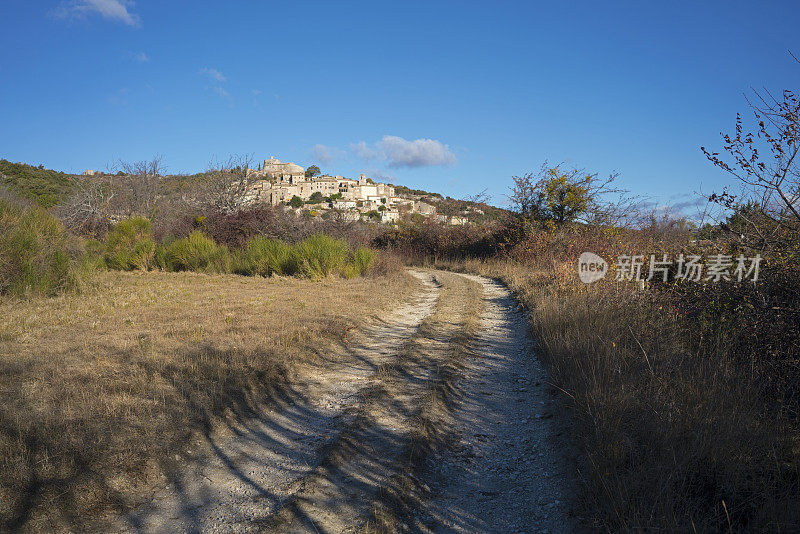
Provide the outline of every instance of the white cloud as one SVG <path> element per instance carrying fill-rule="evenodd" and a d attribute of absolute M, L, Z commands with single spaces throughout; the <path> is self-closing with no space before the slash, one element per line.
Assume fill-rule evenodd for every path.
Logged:
<path fill-rule="evenodd" d="M 397 136 L 384 136 L 379 145 L 386 157 L 391 167 L 414 167 L 448 165 L 454 164 L 457 160 L 455 154 L 451 152 L 448 145 L 444 145 L 440 141 L 431 139 L 420 139 L 409 141 Z"/>
<path fill-rule="evenodd" d="M 372 168 L 365 171 L 366 175 L 378 181 L 391 183 L 397 180 L 396 176 L 387 174 L 380 170 Z"/>
<path fill-rule="evenodd" d="M 318 162 L 322 164 L 327 165 L 333 162 L 338 156 L 338 150 L 321 144 L 318 144 L 313 147 L 312 152 L 313 158 Z"/>
<path fill-rule="evenodd" d="M 380 155 L 379 151 L 369 147 L 366 142 L 362 141 L 351 145 L 351 151 L 358 157 L 367 160 L 378 158 Z"/>
<path fill-rule="evenodd" d="M 215 94 L 216 94 L 221 97 L 226 98 L 230 96 L 230 95 L 224 88 L 217 86 L 211 87 L 211 89 Z"/>
<path fill-rule="evenodd" d="M 218 70 L 213 68 L 205 67 L 200 70 L 200 74 L 202 74 L 218 82 L 224 82 L 228 79 Z"/>
<path fill-rule="evenodd" d="M 389 167 L 411 167 L 444 166 L 455 164 L 458 160 L 448 146 L 435 139 L 419 139 L 411 141 L 395 136 L 386 135 L 371 147 L 364 141 L 351 145 L 351 149 L 355 155 L 363 159 L 385 159 Z"/>
<path fill-rule="evenodd" d="M 146 53 L 142 52 L 136 53 L 131 52 L 129 55 L 132 60 L 137 62 L 140 63 L 144 63 L 149 62 L 150 58 L 148 57 Z"/>
<path fill-rule="evenodd" d="M 704 197 L 700 197 L 693 200 L 689 200 L 672 204 L 671 208 L 677 212 L 682 213 L 688 209 L 700 209 L 708 204 L 708 199 Z"/>
<path fill-rule="evenodd" d="M 141 23 L 140 17 L 136 14 L 130 11 L 134 6 L 133 0 L 70 0 L 64 2 L 49 14 L 55 17 L 68 19 L 85 17 L 89 14 L 96 13 L 106 19 L 121 22 L 132 27 L 138 27 Z"/>

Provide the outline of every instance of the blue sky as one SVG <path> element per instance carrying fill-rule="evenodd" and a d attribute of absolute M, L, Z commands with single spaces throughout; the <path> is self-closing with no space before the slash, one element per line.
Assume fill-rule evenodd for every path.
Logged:
<path fill-rule="evenodd" d="M 104 168 L 117 159 L 140 160 L 162 153 L 171 172 L 203 171 L 212 159 L 245 153 L 262 159 L 271 155 L 306 166 L 315 163 L 329 173 L 353 176 L 360 172 L 459 198 L 488 189 L 495 204 L 503 205 L 512 175 L 536 170 L 544 160 L 563 161 L 604 174 L 618 170 L 621 185 L 662 205 L 692 203 L 696 191 L 709 192 L 731 182 L 704 159 L 699 146 L 719 147 L 719 132 L 733 127 L 736 112 L 747 110 L 743 94 L 752 86 L 778 91 L 799 86 L 800 68 L 786 51 L 800 52 L 799 2 L 518 2 L 496 1 L 310 2 L 142 0 L 2 0 L 0 11 L 4 28 L 0 35 L 0 157 L 72 172 Z"/>

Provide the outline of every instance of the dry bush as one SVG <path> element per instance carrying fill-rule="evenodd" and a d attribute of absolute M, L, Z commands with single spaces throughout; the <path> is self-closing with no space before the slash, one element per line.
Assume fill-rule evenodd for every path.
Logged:
<path fill-rule="evenodd" d="M 386 251 L 381 251 L 376 255 L 375 259 L 372 263 L 367 272 L 368 275 L 374 277 L 379 277 L 392 275 L 405 269 L 404 268 L 406 258 L 394 253 Z"/>
<path fill-rule="evenodd" d="M 111 201 L 114 213 L 119 216 L 130 217 L 138 215 L 152 219 L 158 209 L 162 177 L 166 170 L 163 156 L 157 155 L 148 161 L 128 162 L 119 160 L 112 171 L 116 171 L 116 175 L 108 181 L 114 193 Z"/>
<path fill-rule="evenodd" d="M 74 179 L 72 190 L 68 196 L 56 206 L 56 213 L 58 217 L 66 227 L 77 234 L 98 237 L 103 235 L 111 228 L 112 201 L 116 193 L 111 183 L 106 176 L 81 176 Z"/>
<path fill-rule="evenodd" d="M 512 221 L 497 222 L 481 226 L 471 225 L 445 226 L 430 219 L 418 224 L 406 223 L 386 229 L 374 237 L 371 244 L 380 249 L 391 251 L 406 258 L 410 263 L 469 257 L 488 257 L 499 252 L 506 228 Z"/>
<path fill-rule="evenodd" d="M 757 125 L 753 130 L 747 130 L 741 117 L 738 113 L 733 134 L 722 134 L 724 156 L 718 152 L 701 149 L 710 162 L 735 178 L 740 191 L 732 191 L 727 187 L 721 192 L 710 195 L 709 200 L 725 208 L 724 213 L 734 215 L 738 220 L 737 229 L 729 228 L 742 246 L 751 250 L 789 256 L 795 262 L 800 261 L 800 148 L 800 98 L 792 90 L 784 90 L 779 98 L 768 90 L 754 91 L 748 102 Z M 800 59 L 793 56 L 796 62 L 800 63 Z"/>
<path fill-rule="evenodd" d="M 663 287 L 644 291 L 611 281 L 590 286 L 578 283 L 574 264 L 551 259 L 527 266 L 512 260 L 469 261 L 450 266 L 504 279 L 531 311 L 533 335 L 553 380 L 562 389 L 574 415 L 573 434 L 582 452 L 580 467 L 584 521 L 590 526 L 608 531 L 791 532 L 800 528 L 800 462 L 797 377 L 799 342 L 791 310 L 773 310 L 771 295 L 785 306 L 797 306 L 798 273 L 764 281 L 758 298 L 729 297 L 732 288 L 686 284 L 678 289 Z M 754 315 L 753 303 L 764 298 L 765 302 Z M 756 290 L 738 288 L 745 293 Z"/>
<path fill-rule="evenodd" d="M 152 492 L 152 483 L 195 434 L 240 420 L 272 401 L 297 403 L 295 382 L 303 380 L 301 367 L 371 314 L 392 307 L 417 287 L 407 275 L 315 282 L 292 279 L 150 272 L 144 273 L 105 272 L 98 275 L 97 287 L 78 297 L 68 295 L 24 302 L 0 299 L 0 417 L 0 530 L 51 530 L 64 523 L 75 531 L 110 507 L 128 508 Z"/>

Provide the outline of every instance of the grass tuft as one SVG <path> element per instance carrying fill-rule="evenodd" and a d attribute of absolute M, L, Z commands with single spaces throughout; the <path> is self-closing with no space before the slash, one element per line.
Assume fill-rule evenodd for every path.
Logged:
<path fill-rule="evenodd" d="M 310 278 L 323 278 L 335 273 L 341 273 L 346 266 L 349 251 L 346 243 L 323 234 L 307 237 L 298 243 L 294 247 L 300 273 L 304 276 Z"/>
<path fill-rule="evenodd" d="M 354 278 L 365 274 L 374 260 L 376 254 L 368 248 L 362 247 L 352 251 L 345 242 L 323 234 L 319 234 L 307 238 L 293 245 L 263 236 L 258 236 L 250 240 L 243 251 L 237 251 L 232 262 L 232 271 L 238 274 L 267 276 L 276 275 L 320 279 L 335 275 L 340 275 L 346 278 Z"/>

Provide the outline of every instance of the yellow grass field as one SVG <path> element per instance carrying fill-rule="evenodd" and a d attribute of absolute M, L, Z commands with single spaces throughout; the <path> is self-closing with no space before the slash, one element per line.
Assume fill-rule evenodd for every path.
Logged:
<path fill-rule="evenodd" d="M 417 282 L 403 272 L 375 278 L 308 280 L 158 272 L 136 273 L 110 272 L 99 274 L 91 287 L 79 294 L 24 300 L 0 297 L 0 522 L 3 531 L 26 525 L 33 528 L 89 517 L 125 500 L 135 486 L 147 487 L 150 471 L 199 431 L 207 429 L 228 412 L 243 413 L 290 385 L 299 363 L 312 361 L 324 347 L 346 337 L 347 331 L 374 314 L 391 308 L 415 291 Z"/>

